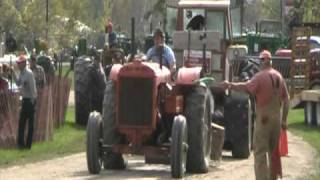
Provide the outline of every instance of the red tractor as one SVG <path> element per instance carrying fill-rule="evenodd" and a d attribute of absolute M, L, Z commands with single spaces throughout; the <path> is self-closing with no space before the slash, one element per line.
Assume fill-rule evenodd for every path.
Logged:
<path fill-rule="evenodd" d="M 143 61 L 141 57 L 135 57 L 132 62 L 125 64 L 117 64 L 112 67 L 105 91 L 103 105 L 103 113 L 93 112 L 90 114 L 87 126 L 87 161 L 88 169 L 91 174 L 98 174 L 103 164 L 106 169 L 113 165 L 110 159 L 115 158 L 122 159 L 122 154 L 136 154 L 145 156 L 146 160 L 161 156 L 170 161 L 172 177 L 177 178 L 183 177 L 186 171 L 197 173 L 203 173 L 208 172 L 211 149 L 211 140 L 212 136 L 211 127 L 212 117 L 214 106 L 213 98 L 209 89 L 206 85 L 196 80 L 201 78 L 202 67 L 184 68 L 179 68 L 178 75 L 176 81 L 172 81 L 172 76 L 168 68 L 157 63 L 147 62 Z"/>

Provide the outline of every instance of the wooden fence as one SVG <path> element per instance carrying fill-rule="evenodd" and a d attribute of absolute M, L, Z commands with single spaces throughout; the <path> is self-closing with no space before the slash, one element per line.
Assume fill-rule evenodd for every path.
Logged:
<path fill-rule="evenodd" d="M 50 84 L 46 86 L 40 91 L 38 95 L 36 109 L 34 127 L 34 133 L 33 140 L 36 142 L 42 141 L 46 141 L 52 139 L 54 128 L 59 128 L 64 124 L 71 84 L 71 80 L 65 77 L 55 76 Z M 0 148 L 16 147 L 18 128 L 18 123 L 20 108 L 21 103 L 19 99 L 20 98 L 18 94 L 14 94 L 10 92 L 2 92 L 0 95 Z"/>
<path fill-rule="evenodd" d="M 0 92 L 0 147 L 11 147 L 16 145 L 17 132 L 18 128 L 18 124 L 19 108 L 19 97 L 17 94 L 13 94 L 7 93 L 2 92 L 1 94 Z"/>

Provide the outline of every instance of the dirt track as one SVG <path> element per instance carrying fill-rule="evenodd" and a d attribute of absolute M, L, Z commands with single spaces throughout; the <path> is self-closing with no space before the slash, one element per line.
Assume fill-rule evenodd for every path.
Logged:
<path fill-rule="evenodd" d="M 129 161 L 129 164 L 127 169 L 123 171 L 116 171 L 104 170 L 98 175 L 90 175 L 87 170 L 85 153 L 81 153 L 66 157 L 22 166 L 17 166 L 0 170 L 0 180 L 25 179 L 170 179 L 170 167 L 167 165 L 145 165 L 143 157 L 128 157 Z M 283 169 L 284 173 L 284 179 L 297 179 L 297 178 L 314 172 L 314 162 L 316 153 L 314 149 L 300 138 L 289 134 L 289 156 L 282 158 Z M 229 152 L 224 152 L 223 160 L 219 164 L 212 162 L 209 174 L 198 174 L 194 175 L 188 174 L 185 179 L 201 179 L 230 180 L 236 179 L 247 180 L 254 180 L 253 163 L 253 156 L 246 160 L 236 160 L 231 158 Z"/>

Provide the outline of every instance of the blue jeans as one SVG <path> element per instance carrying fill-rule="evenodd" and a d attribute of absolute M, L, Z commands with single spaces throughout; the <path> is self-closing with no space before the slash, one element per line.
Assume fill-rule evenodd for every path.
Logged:
<path fill-rule="evenodd" d="M 23 98 L 22 101 L 22 105 L 20 113 L 19 123 L 18 132 L 18 144 L 19 148 L 31 148 L 33 136 L 34 124 L 35 104 L 36 104 L 34 100 L 34 102 L 29 98 Z M 26 144 L 25 141 L 25 136 L 24 138 L 26 125 L 27 121 L 28 123 L 28 132 Z"/>

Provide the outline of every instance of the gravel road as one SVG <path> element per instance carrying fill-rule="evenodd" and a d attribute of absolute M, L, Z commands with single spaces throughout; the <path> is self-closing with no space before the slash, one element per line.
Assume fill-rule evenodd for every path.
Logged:
<path fill-rule="evenodd" d="M 87 170 L 86 159 L 85 152 L 61 158 L 20 166 L 16 166 L 4 169 L 0 169 L 0 180 L 29 179 L 82 179 L 153 179 L 170 179 L 170 167 L 167 165 L 148 165 L 144 164 L 144 158 L 140 156 L 127 156 L 128 162 L 128 166 L 126 170 L 120 171 L 103 170 L 99 175 L 90 175 Z M 289 143 L 289 156 L 282 158 L 283 170 L 284 175 L 283 179 L 287 180 L 298 179 L 298 178 L 315 172 L 315 166 L 316 152 L 310 145 L 306 143 L 300 138 L 288 133 Z M 210 172 L 206 174 L 187 174 L 186 179 L 199 179 L 232 180 L 236 179 L 247 180 L 254 180 L 253 159 L 252 153 L 249 159 L 241 160 L 233 159 L 230 152 L 223 152 L 223 159 L 218 163 L 213 161 L 211 164 Z"/>

